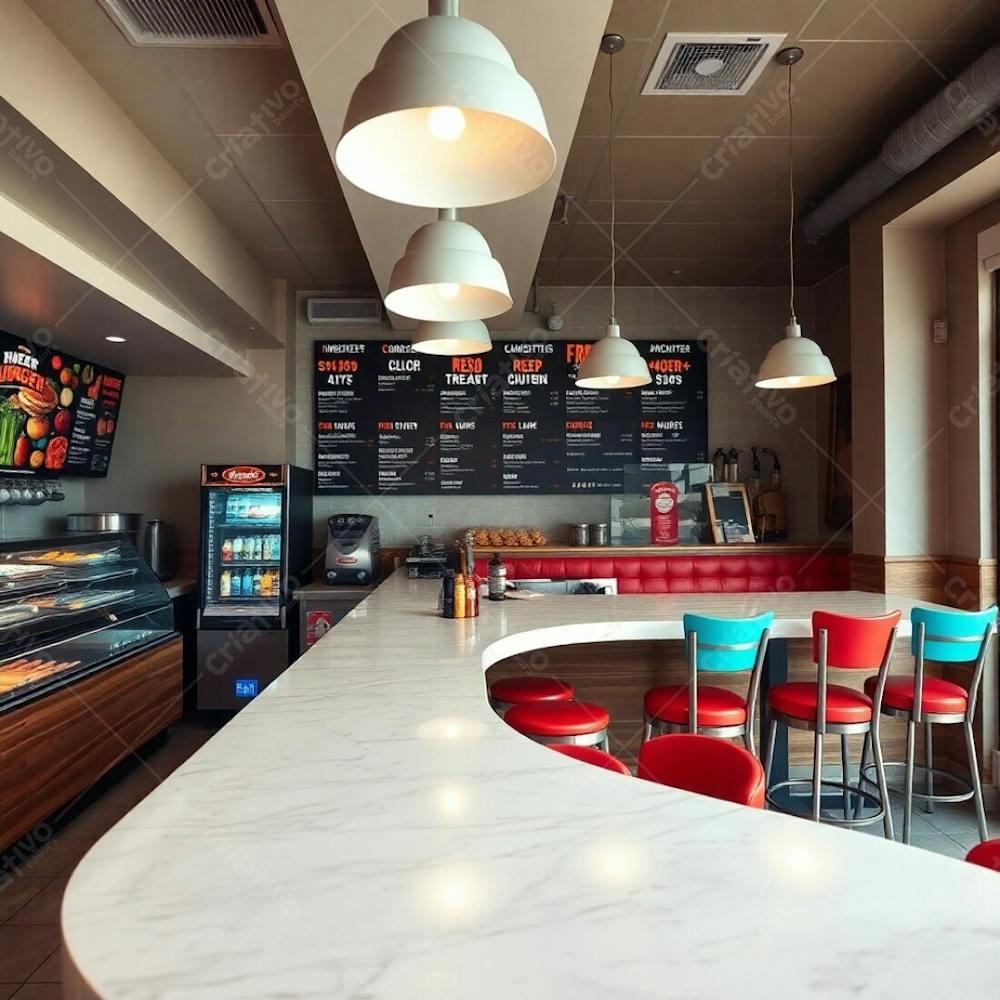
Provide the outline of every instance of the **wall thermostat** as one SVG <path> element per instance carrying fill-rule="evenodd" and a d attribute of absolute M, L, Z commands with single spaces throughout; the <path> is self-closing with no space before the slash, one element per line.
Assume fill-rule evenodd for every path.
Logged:
<path fill-rule="evenodd" d="M 932 338 L 934 343 L 946 343 L 948 339 L 948 323 L 946 319 L 938 319 L 933 322 Z"/>

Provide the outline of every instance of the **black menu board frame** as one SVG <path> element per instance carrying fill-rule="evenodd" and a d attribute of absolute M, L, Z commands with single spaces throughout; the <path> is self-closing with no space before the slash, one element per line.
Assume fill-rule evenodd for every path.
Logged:
<path fill-rule="evenodd" d="M 320 495 L 548 495 L 621 492 L 625 466 L 638 463 L 650 470 L 676 463 L 708 461 L 707 356 L 697 340 L 664 340 L 636 342 L 653 376 L 650 386 L 613 392 L 576 388 L 576 372 L 592 346 L 592 341 L 496 340 L 492 352 L 466 357 L 441 357 L 414 352 L 408 340 L 315 341 L 313 351 L 314 442 L 315 492 Z"/>
<path fill-rule="evenodd" d="M 102 479 L 107 476 L 121 410 L 125 379 L 124 373 L 82 359 L 51 346 L 39 347 L 26 338 L 0 332 L 0 474 L 35 477 L 71 476 Z"/>

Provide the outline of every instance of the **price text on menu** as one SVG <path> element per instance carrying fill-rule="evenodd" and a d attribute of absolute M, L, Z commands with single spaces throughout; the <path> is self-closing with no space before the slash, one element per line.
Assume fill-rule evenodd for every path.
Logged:
<path fill-rule="evenodd" d="M 611 391 L 582 390 L 575 385 L 576 372 L 593 345 L 585 342 L 499 341 L 488 354 L 452 358 L 421 355 L 404 341 L 317 341 L 314 346 L 314 421 L 316 492 L 323 494 L 394 494 L 605 493 L 623 489 L 623 467 L 640 463 L 644 473 L 672 463 L 707 461 L 707 357 L 695 341 L 647 341 L 636 344 L 649 366 L 652 382 L 643 388 Z"/>
<path fill-rule="evenodd" d="M 122 374 L 81 360 L 52 347 L 40 348 L 11 335 L 0 333 L 0 472 L 42 476 L 72 475 L 104 477 L 107 473 L 121 406 L 124 378 Z"/>

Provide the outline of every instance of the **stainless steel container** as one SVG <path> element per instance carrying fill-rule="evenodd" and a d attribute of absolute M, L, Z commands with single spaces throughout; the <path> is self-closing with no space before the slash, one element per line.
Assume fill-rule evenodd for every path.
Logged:
<path fill-rule="evenodd" d="M 142 524 L 142 514 L 134 513 L 99 512 L 95 513 L 77 513 L 66 515 L 66 529 L 68 533 L 124 533 L 138 549 L 139 535 Z"/>
<path fill-rule="evenodd" d="M 610 526 L 606 523 L 593 523 L 589 525 L 590 546 L 606 546 L 609 544 L 610 530 Z"/>
<path fill-rule="evenodd" d="M 590 524 L 576 524 L 572 526 L 572 532 L 573 544 L 577 546 L 588 546 L 590 543 Z"/>
<path fill-rule="evenodd" d="M 174 574 L 173 529 L 169 523 L 159 519 L 153 519 L 146 523 L 143 536 L 143 557 L 159 580 L 163 581 L 171 578 Z"/>

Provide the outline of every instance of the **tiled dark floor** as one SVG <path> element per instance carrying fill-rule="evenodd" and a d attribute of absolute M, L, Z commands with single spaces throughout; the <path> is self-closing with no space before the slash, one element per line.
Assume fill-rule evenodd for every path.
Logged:
<path fill-rule="evenodd" d="M 105 781 L 58 820 L 53 835 L 34 853 L 19 852 L 6 855 L 0 863 L 0 1000 L 58 1000 L 62 997 L 59 916 L 62 897 L 70 872 L 93 843 L 217 731 L 217 721 L 191 717 L 174 726 L 163 743 L 151 751 L 142 763 L 136 759 L 120 768 L 111 781 Z"/>
<path fill-rule="evenodd" d="M 103 833 L 206 742 L 217 730 L 219 720 L 194 717 L 183 720 L 169 732 L 164 743 L 149 753 L 144 762 L 135 761 L 112 781 L 105 782 L 67 815 L 50 840 L 33 855 L 0 863 L 0 1000 L 58 1000 L 62 997 L 59 911 L 68 876 L 84 853 Z M 912 846 L 962 859 L 978 839 L 974 810 L 968 802 L 960 805 L 938 806 L 933 814 L 925 814 L 918 805 L 913 819 Z M 990 835 L 1000 837 L 1000 812 L 989 812 Z M 894 818 L 898 839 L 902 829 L 901 802 L 894 796 Z M 882 836 L 881 823 L 864 828 L 869 835 Z M 992 802 L 995 807 L 996 790 L 991 788 Z"/>

